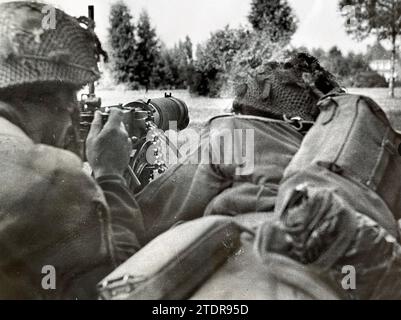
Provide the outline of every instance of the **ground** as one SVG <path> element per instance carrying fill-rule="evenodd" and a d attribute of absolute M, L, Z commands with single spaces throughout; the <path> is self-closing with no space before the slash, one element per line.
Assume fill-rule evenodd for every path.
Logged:
<path fill-rule="evenodd" d="M 189 109 L 191 122 L 189 127 L 196 128 L 200 128 L 205 121 L 214 116 L 222 113 L 229 112 L 232 104 L 232 99 L 216 99 L 191 96 L 186 90 L 178 90 L 172 92 L 174 96 L 185 101 Z M 388 89 L 348 89 L 348 92 L 360 94 L 369 96 L 375 100 L 386 112 L 394 125 L 401 130 L 401 88 L 397 89 L 395 99 L 391 99 L 388 93 Z M 150 91 L 146 95 L 144 91 L 122 91 L 104 90 L 97 93 L 102 99 L 104 106 L 130 102 L 139 99 L 145 100 L 149 98 L 155 98 L 164 96 L 165 91 Z"/>

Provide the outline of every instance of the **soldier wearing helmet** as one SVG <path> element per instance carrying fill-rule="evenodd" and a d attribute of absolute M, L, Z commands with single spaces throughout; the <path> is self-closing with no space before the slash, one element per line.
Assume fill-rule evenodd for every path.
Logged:
<path fill-rule="evenodd" d="M 285 63 L 273 62 L 257 73 L 237 86 L 233 108 L 234 114 L 220 116 L 212 119 L 204 130 L 198 149 L 187 155 L 183 161 L 172 167 L 160 178 L 150 183 L 136 198 L 142 210 L 146 212 L 145 220 L 146 240 L 151 240 L 177 223 L 196 219 L 206 215 L 222 215 L 239 216 L 250 213 L 262 213 L 261 218 L 265 219 L 263 214 L 274 210 L 277 193 L 284 171 L 300 147 L 305 133 L 310 129 L 319 113 L 317 103 L 322 96 L 332 91 L 341 91 L 340 87 L 331 74 L 323 68 L 315 58 L 301 52 Z M 241 162 L 244 148 L 252 148 L 251 165 L 246 168 Z M 234 138 L 248 131 L 252 133 L 253 137 L 240 139 Z M 217 152 L 219 161 L 203 161 L 215 157 Z M 224 144 L 220 143 L 224 137 Z"/>
<path fill-rule="evenodd" d="M 100 55 L 104 53 L 95 34 L 83 26 L 83 20 L 78 20 L 57 9 L 55 13 L 54 28 L 44 28 L 42 24 L 46 14 L 45 5 L 34 2 L 9 2 L 0 4 L 0 242 L 0 299 L 61 299 L 96 298 L 96 283 L 110 271 L 137 251 L 139 247 L 138 236 L 143 230 L 142 218 L 133 197 L 125 185 L 123 173 L 128 164 L 131 148 L 128 135 L 121 125 L 121 114 L 114 110 L 103 129 L 100 114 L 96 115 L 87 143 L 87 157 L 94 171 L 94 179 L 83 172 L 81 160 L 72 152 L 77 150 L 77 126 L 79 114 L 76 95 L 78 90 L 86 84 L 99 79 L 100 75 L 97 65 Z M 44 271 L 49 269 L 49 265 L 54 272 L 55 279 L 47 286 Z"/>

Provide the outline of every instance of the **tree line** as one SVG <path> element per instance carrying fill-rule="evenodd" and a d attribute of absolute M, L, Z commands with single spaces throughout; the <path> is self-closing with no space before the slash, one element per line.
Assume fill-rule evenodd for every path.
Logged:
<path fill-rule="evenodd" d="M 112 5 L 110 15 L 109 44 L 111 51 L 112 72 L 115 79 L 118 83 L 124 83 L 131 89 L 145 88 L 146 90 L 159 88 L 164 89 L 171 89 L 186 88 L 188 84 L 187 79 L 193 64 L 193 52 L 192 43 L 189 37 L 179 43 L 172 48 L 168 48 L 158 39 L 155 28 L 151 24 L 149 16 L 146 11 L 142 11 L 137 22 L 133 23 L 133 18 L 128 7 L 122 0 Z"/>
<path fill-rule="evenodd" d="M 126 84 L 132 89 L 188 89 L 193 93 L 206 96 L 217 96 L 231 92 L 234 84 L 251 74 L 263 72 L 265 65 L 273 59 L 283 59 L 296 50 L 289 46 L 292 37 L 297 30 L 298 20 L 287 0 L 252 0 L 248 16 L 249 26 L 233 28 L 228 26 L 211 34 L 208 40 L 194 48 L 189 37 L 179 42 L 172 48 L 167 48 L 157 36 L 155 29 L 152 25 L 148 14 L 144 10 L 140 15 L 138 20 L 135 24 L 126 3 L 120 1 L 112 5 L 110 16 L 110 27 L 109 31 L 114 75 L 117 82 Z M 336 75 L 345 86 L 365 87 L 386 86 L 386 80 L 369 67 L 369 54 L 359 54 L 351 53 L 344 55 L 336 46 L 327 51 L 317 49 L 310 52 L 318 58 L 324 66 Z M 348 32 L 360 34 L 361 31 L 355 21 L 345 21 Z M 339 5 L 343 11 L 351 5 L 358 6 L 359 2 L 344 0 Z M 307 51 L 307 48 L 297 48 L 298 51 Z M 349 17 L 347 10 L 343 16 Z"/>
<path fill-rule="evenodd" d="M 385 78 L 377 72 L 371 68 L 370 64 L 376 57 L 370 49 L 365 53 L 357 53 L 351 52 L 345 55 L 336 45 L 330 49 L 326 51 L 322 49 L 314 49 L 309 51 L 313 55 L 318 58 L 320 62 L 323 66 L 337 77 L 342 86 L 347 87 L 365 88 L 380 87 L 387 87 L 388 84 Z M 306 48 L 298 48 L 297 51 L 308 51 Z M 385 50 L 383 47 L 383 54 Z"/>
<path fill-rule="evenodd" d="M 297 27 L 297 20 L 286 0 L 253 0 L 248 18 L 251 28 L 232 28 L 228 26 L 211 34 L 210 38 L 203 44 L 198 45 L 194 54 L 193 45 L 189 37 L 178 43 L 172 48 L 167 48 L 158 38 L 155 30 L 146 11 L 142 11 L 136 24 L 127 5 L 122 1 L 113 4 L 110 13 L 109 44 L 111 51 L 112 69 L 114 77 L 118 83 L 124 83 L 132 89 L 144 88 L 149 89 L 172 89 L 189 88 L 191 92 L 202 95 L 215 96 L 219 94 L 239 77 L 244 75 L 261 66 L 270 58 L 275 48 L 288 44 Z"/>

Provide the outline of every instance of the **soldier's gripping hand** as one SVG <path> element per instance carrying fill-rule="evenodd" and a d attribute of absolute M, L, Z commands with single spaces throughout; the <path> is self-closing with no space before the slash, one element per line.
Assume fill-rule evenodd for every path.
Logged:
<path fill-rule="evenodd" d="M 93 170 L 95 178 L 106 176 L 115 175 L 122 177 L 129 164 L 129 159 L 132 148 L 132 144 L 127 132 L 122 122 L 123 116 L 121 110 L 116 109 L 112 109 L 108 121 L 103 128 L 102 120 L 102 116 L 100 112 L 96 112 L 94 118 L 86 143 L 86 147 L 87 159 Z"/>

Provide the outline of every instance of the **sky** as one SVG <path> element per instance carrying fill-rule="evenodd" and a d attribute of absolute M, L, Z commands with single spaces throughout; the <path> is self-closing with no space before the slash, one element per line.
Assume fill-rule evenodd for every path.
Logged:
<path fill-rule="evenodd" d="M 188 34 L 194 43 L 201 43 L 208 39 L 210 33 L 228 24 L 233 27 L 247 24 L 247 16 L 249 12 L 251 0 L 124 0 L 130 8 L 135 20 L 143 9 L 147 10 L 160 38 L 168 46 L 172 46 Z M 353 51 L 360 52 L 365 50 L 367 43 L 371 44 L 372 40 L 361 43 L 357 42 L 345 33 L 343 19 L 337 9 L 339 0 L 288 0 L 299 19 L 298 29 L 292 40 L 293 46 L 305 46 L 309 48 L 319 48 L 328 49 L 335 45 L 345 52 Z M 97 26 L 97 32 L 102 41 L 107 40 L 108 17 L 110 6 L 115 0 L 44 0 L 64 10 L 71 15 L 78 16 L 87 14 L 87 6 L 91 4 L 95 5 L 95 11 Z"/>

